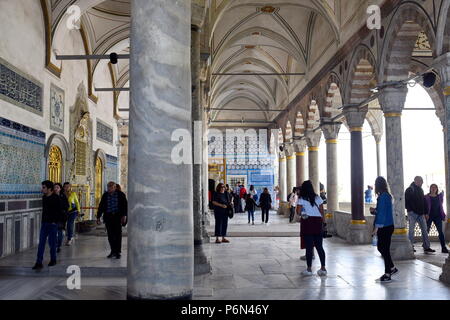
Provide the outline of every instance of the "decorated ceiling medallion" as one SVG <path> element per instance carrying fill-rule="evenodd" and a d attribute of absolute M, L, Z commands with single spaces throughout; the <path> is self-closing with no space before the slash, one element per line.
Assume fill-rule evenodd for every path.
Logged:
<path fill-rule="evenodd" d="M 246 45 L 245 48 L 248 49 L 253 49 L 256 47 L 253 45 Z"/>
<path fill-rule="evenodd" d="M 254 32 L 250 34 L 253 35 L 258 35 L 258 36 L 262 34 L 259 32 Z"/>
<path fill-rule="evenodd" d="M 249 61 L 247 61 L 246 60 L 245 64 L 249 65 L 253 63 Z"/>
<path fill-rule="evenodd" d="M 268 14 L 270 14 L 274 12 L 275 11 L 275 7 L 271 6 L 265 6 L 261 8 L 261 12 Z"/>

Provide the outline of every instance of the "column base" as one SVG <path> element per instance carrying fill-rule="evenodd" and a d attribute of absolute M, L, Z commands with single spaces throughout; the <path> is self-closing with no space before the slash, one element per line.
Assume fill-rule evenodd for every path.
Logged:
<path fill-rule="evenodd" d="M 446 241 L 448 244 L 448 239 L 450 239 L 450 223 L 448 219 L 447 218 L 447 223 L 446 221 L 444 232 Z"/>
<path fill-rule="evenodd" d="M 211 269 L 212 269 L 209 261 L 208 258 L 204 252 L 202 244 L 195 244 L 194 247 L 194 275 L 200 275 L 207 274 L 211 273 Z"/>
<path fill-rule="evenodd" d="M 403 234 L 395 235 L 395 233 L 392 237 L 391 248 L 391 256 L 393 260 L 408 260 L 415 259 L 415 255 L 414 254 L 412 245 L 406 234 L 401 235 Z"/>
<path fill-rule="evenodd" d="M 327 225 L 327 230 L 328 234 L 333 235 L 337 235 L 336 230 L 334 222 L 334 215 L 331 213 L 325 215 L 325 222 Z"/>
<path fill-rule="evenodd" d="M 439 280 L 449 285 L 450 285 L 450 255 L 449 255 L 446 260 L 443 266 L 443 271 L 439 278 Z"/>
<path fill-rule="evenodd" d="M 351 243 L 352 244 L 366 244 L 370 243 L 370 239 L 368 239 L 368 236 L 367 227 L 365 223 L 363 224 L 350 224 L 347 237 L 347 241 Z"/>

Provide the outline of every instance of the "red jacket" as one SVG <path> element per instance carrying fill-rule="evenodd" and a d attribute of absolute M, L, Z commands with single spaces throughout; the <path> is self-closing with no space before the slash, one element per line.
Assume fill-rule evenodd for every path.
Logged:
<path fill-rule="evenodd" d="M 247 193 L 247 189 L 246 191 L 245 187 L 244 187 L 240 189 L 240 198 L 244 198 Z"/>

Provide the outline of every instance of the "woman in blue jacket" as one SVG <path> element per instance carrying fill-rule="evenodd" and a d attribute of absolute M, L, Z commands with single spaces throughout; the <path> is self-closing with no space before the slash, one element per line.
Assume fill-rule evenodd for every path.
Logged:
<path fill-rule="evenodd" d="M 387 181 L 382 177 L 378 177 L 375 182 L 375 194 L 378 196 L 376 209 L 370 208 L 371 213 L 376 215 L 375 220 L 375 226 L 374 235 L 376 232 L 378 239 L 377 247 L 384 260 L 385 266 L 385 274 L 379 278 L 379 282 L 390 282 L 392 275 L 398 272 L 398 270 L 393 263 L 390 252 L 391 240 L 394 229 L 393 209 L 392 202 L 392 197 L 389 191 Z"/>

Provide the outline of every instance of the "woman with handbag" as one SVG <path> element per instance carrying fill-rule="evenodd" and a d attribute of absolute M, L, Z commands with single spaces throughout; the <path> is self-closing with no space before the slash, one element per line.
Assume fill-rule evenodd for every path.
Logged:
<path fill-rule="evenodd" d="M 322 268 L 317 271 L 318 276 L 327 276 L 327 271 L 325 265 L 325 252 L 322 245 L 323 243 L 323 226 L 324 216 L 323 201 L 321 197 L 315 193 L 312 183 L 308 180 L 303 183 L 301 187 L 301 191 L 297 206 L 297 214 L 301 215 L 300 236 L 304 241 L 306 249 L 307 270 L 303 271 L 301 275 L 308 276 L 312 276 L 312 260 L 314 247 L 315 247 L 319 256 Z"/>
<path fill-rule="evenodd" d="M 226 192 L 226 188 L 223 183 L 219 183 L 213 196 L 212 202 L 214 209 L 215 225 L 215 229 L 216 243 L 229 243 L 230 241 L 225 238 L 227 230 L 229 216 L 232 212 L 232 208 L 230 199 L 230 195 Z M 218 239 L 222 236 L 222 240 Z"/>

